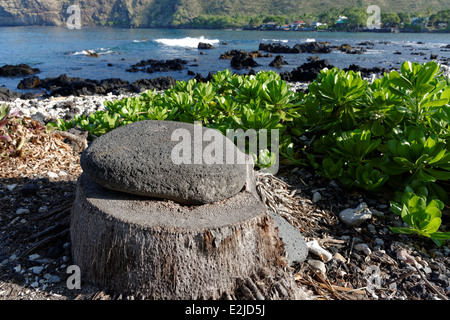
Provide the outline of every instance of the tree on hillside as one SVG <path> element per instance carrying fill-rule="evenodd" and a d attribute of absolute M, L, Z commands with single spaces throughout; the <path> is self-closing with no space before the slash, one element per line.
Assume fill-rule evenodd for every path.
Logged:
<path fill-rule="evenodd" d="M 352 8 L 344 10 L 343 14 L 348 17 L 348 24 L 351 26 L 355 26 L 359 28 L 366 25 L 369 16 L 364 8 Z"/>
<path fill-rule="evenodd" d="M 285 24 L 289 22 L 286 16 L 278 15 L 268 15 L 270 16 L 266 16 L 263 20 L 263 23 L 274 22 L 275 22 L 279 25 L 281 25 Z"/>
<path fill-rule="evenodd" d="M 330 8 L 330 9 L 318 15 L 319 19 L 320 22 L 325 23 L 330 26 L 331 26 L 335 25 L 341 13 L 340 11 L 335 8 Z"/>
<path fill-rule="evenodd" d="M 436 13 L 431 15 L 429 19 L 430 24 L 433 26 L 435 26 L 440 23 L 445 23 L 450 24 L 450 9 L 446 10 L 443 10 L 439 11 Z"/>
<path fill-rule="evenodd" d="M 397 26 L 400 22 L 401 21 L 397 13 L 393 12 L 389 12 L 383 13 L 382 11 L 381 16 L 381 22 L 384 26 L 388 27 L 392 27 Z"/>
<path fill-rule="evenodd" d="M 400 23 L 407 24 L 411 24 L 411 15 L 410 13 L 402 12 L 397 14 L 400 20 Z"/>

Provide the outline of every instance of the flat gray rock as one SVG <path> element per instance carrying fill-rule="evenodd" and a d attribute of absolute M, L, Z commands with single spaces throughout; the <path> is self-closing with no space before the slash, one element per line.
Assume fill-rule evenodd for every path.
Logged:
<path fill-rule="evenodd" d="M 137 195 L 172 200 L 180 203 L 191 204 L 211 203 L 227 199 L 237 194 L 245 185 L 248 165 L 245 160 L 245 155 L 226 137 L 218 131 L 197 125 L 180 122 L 147 120 L 133 123 L 116 129 L 95 139 L 81 156 L 81 163 L 84 173 L 94 182 L 109 189 Z"/>
<path fill-rule="evenodd" d="M 275 225 L 279 231 L 279 235 L 284 245 L 286 254 L 286 258 L 291 266 L 296 263 L 303 262 L 306 258 L 309 250 L 305 241 L 299 230 L 286 221 L 283 217 L 272 211 L 268 210 L 269 215 L 271 216 L 274 221 Z"/>

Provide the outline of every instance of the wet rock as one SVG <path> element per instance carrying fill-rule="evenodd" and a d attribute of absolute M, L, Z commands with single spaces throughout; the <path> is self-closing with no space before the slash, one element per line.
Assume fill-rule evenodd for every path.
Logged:
<path fill-rule="evenodd" d="M 274 43 L 270 44 L 264 43 L 260 43 L 259 50 L 278 54 L 283 53 L 315 53 L 313 54 L 322 53 L 330 53 L 331 49 L 325 44 L 320 42 L 307 42 L 305 43 L 297 44 L 292 47 L 290 47 L 287 45 L 279 43 Z"/>
<path fill-rule="evenodd" d="M 91 57 L 98 58 L 99 56 L 99 54 L 95 52 L 88 50 L 84 50 L 87 52 L 86 55 L 87 57 Z"/>
<path fill-rule="evenodd" d="M 361 42 L 356 45 L 368 46 L 372 46 L 376 45 L 372 42 L 368 41 L 363 41 L 365 42 Z"/>
<path fill-rule="evenodd" d="M 221 55 L 219 59 L 226 59 L 231 60 L 230 64 L 232 68 L 236 69 L 237 70 L 241 70 L 245 68 L 252 68 L 260 65 L 253 59 L 259 55 L 255 52 L 249 52 L 245 50 L 231 50 Z"/>
<path fill-rule="evenodd" d="M 272 62 L 270 62 L 269 66 L 279 68 L 283 66 L 289 64 L 285 61 L 284 61 L 282 56 L 278 54 Z"/>
<path fill-rule="evenodd" d="M 130 87 L 131 91 L 138 93 L 149 90 L 154 90 L 161 91 L 169 89 L 176 85 L 176 81 L 173 77 L 167 76 L 169 77 L 162 77 L 150 79 L 144 79 L 138 80 L 132 83 Z"/>
<path fill-rule="evenodd" d="M 216 48 L 212 45 L 208 43 L 206 43 L 200 42 L 198 45 L 198 49 L 203 50 L 207 50 L 214 49 Z"/>
<path fill-rule="evenodd" d="M 234 49 L 229 51 L 228 51 L 220 55 L 219 59 L 224 60 L 229 60 L 233 59 L 233 57 L 237 56 L 241 57 L 250 58 L 271 57 L 273 56 L 269 54 L 264 54 L 259 51 L 253 51 L 249 52 L 245 50 L 240 50 Z"/>
<path fill-rule="evenodd" d="M 231 67 L 237 70 L 240 70 L 246 68 L 250 68 L 259 66 L 259 65 L 254 59 L 250 57 L 240 56 L 236 56 L 234 57 L 233 57 L 230 63 Z"/>
<path fill-rule="evenodd" d="M 351 45 L 347 44 L 342 44 L 342 45 L 335 47 L 333 47 L 333 48 L 338 50 L 347 54 L 362 54 L 366 52 L 367 50 L 361 47 L 352 47 Z"/>
<path fill-rule="evenodd" d="M 325 53 L 331 53 L 331 49 L 327 44 L 319 42 L 306 42 L 308 43 L 296 44 L 293 49 L 299 50 L 301 54 L 302 53 L 310 53 L 314 54 Z"/>
<path fill-rule="evenodd" d="M 131 84 L 127 81 L 117 78 L 110 78 L 99 81 L 97 80 L 69 77 L 65 74 L 53 78 L 40 79 L 38 87 L 48 91 L 48 96 L 78 96 L 105 95 L 109 94 L 120 95 L 126 95 L 132 93 L 139 93 L 148 90 L 165 90 L 170 88 L 176 84 L 176 80 L 171 77 L 161 77 L 147 80 L 146 79 L 137 80 Z M 6 88 L 3 88 L 10 100 L 5 101 L 12 101 L 20 97 L 20 94 L 8 92 Z M 2 100 L 2 88 L 0 88 L 0 100 Z"/>
<path fill-rule="evenodd" d="M 5 87 L 0 87 L 0 101 L 12 102 L 21 97 L 21 94 L 16 92 L 12 91 Z"/>
<path fill-rule="evenodd" d="M 186 60 L 179 59 L 163 60 L 158 60 L 151 59 L 147 60 L 143 60 L 136 64 L 131 66 L 130 68 L 125 71 L 130 72 L 144 72 L 149 73 L 174 71 L 181 70 L 185 69 L 184 65 L 188 63 Z"/>
<path fill-rule="evenodd" d="M 345 71 L 349 71 L 350 70 L 356 72 L 360 72 L 363 77 L 369 77 L 373 74 L 381 75 L 384 73 L 388 73 L 389 71 L 388 69 L 380 67 L 381 66 L 376 66 L 372 68 L 365 68 L 358 65 L 352 64 L 347 68 L 342 69 Z"/>
<path fill-rule="evenodd" d="M 20 81 L 17 87 L 19 89 L 31 89 L 38 88 L 40 85 L 40 79 L 38 76 L 34 76 L 32 77 L 26 78 Z"/>
<path fill-rule="evenodd" d="M 199 73 L 196 74 L 194 78 L 198 82 L 204 83 L 208 82 L 212 80 L 214 75 L 214 72 L 209 72 L 206 78 L 202 75 Z"/>
<path fill-rule="evenodd" d="M 293 70 L 289 72 L 284 72 L 280 73 L 282 80 L 290 82 L 309 82 L 315 80 L 320 71 L 325 68 L 331 69 L 333 67 L 328 60 L 313 60 L 315 61 L 308 62 Z"/>
<path fill-rule="evenodd" d="M 3 77 L 9 77 L 24 76 L 33 75 L 40 72 L 41 71 L 37 68 L 31 68 L 29 65 L 25 64 L 21 64 L 17 65 L 5 65 L 1 67 L 0 68 L 0 76 Z"/>

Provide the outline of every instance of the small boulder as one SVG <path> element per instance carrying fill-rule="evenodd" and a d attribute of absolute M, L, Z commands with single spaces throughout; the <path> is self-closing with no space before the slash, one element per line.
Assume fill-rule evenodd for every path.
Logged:
<path fill-rule="evenodd" d="M 1 67 L 0 68 L 0 76 L 3 77 L 9 77 L 24 76 L 33 75 L 40 72 L 41 71 L 37 68 L 31 68 L 29 65 L 25 64 L 21 64 L 17 65 L 5 65 Z"/>
<path fill-rule="evenodd" d="M 359 226 L 366 221 L 371 219 L 372 217 L 372 213 L 365 202 L 362 202 L 358 207 L 354 209 L 350 208 L 344 210 L 339 213 L 339 217 L 342 222 L 350 226 L 358 227 Z"/>
<path fill-rule="evenodd" d="M 30 89 L 39 88 L 40 86 L 40 78 L 37 76 L 31 76 L 33 77 L 25 78 L 20 81 L 17 87 L 19 89 Z"/>
<path fill-rule="evenodd" d="M 200 42 L 198 45 L 198 49 L 203 50 L 215 49 L 216 48 L 212 45 L 208 43 Z"/>
<path fill-rule="evenodd" d="M 281 55 L 277 55 L 273 61 L 269 64 L 269 66 L 279 68 L 283 66 L 289 64 L 285 61 L 284 61 L 282 56 Z"/>

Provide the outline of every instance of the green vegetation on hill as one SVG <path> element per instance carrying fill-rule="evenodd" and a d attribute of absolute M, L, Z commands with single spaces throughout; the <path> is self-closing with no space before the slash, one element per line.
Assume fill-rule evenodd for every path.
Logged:
<path fill-rule="evenodd" d="M 64 25 L 69 15 L 67 11 L 68 6 L 75 4 L 80 6 L 83 26 L 90 25 L 149 27 L 198 27 L 227 28 L 251 26 L 270 21 L 282 23 L 289 23 L 299 19 L 309 22 L 320 20 L 330 25 L 336 22 L 337 17 L 341 14 L 355 12 L 356 26 L 366 21 L 368 16 L 366 10 L 369 5 L 379 5 L 381 12 L 382 20 L 391 21 L 401 20 L 406 21 L 414 17 L 430 18 L 430 23 L 436 24 L 440 21 L 448 21 L 450 2 L 446 0 L 344 0 L 322 0 L 318 1 L 302 0 L 166 0 L 80 0 L 76 1 L 64 0 L 0 0 L 0 25 Z"/>

